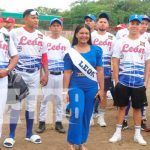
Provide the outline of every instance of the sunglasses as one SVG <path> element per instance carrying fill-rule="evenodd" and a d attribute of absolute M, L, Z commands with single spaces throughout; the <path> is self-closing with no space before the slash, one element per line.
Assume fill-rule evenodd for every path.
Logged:
<path fill-rule="evenodd" d="M 36 11 L 34 10 L 30 12 L 30 15 L 37 15 L 38 17 L 39 13 Z"/>

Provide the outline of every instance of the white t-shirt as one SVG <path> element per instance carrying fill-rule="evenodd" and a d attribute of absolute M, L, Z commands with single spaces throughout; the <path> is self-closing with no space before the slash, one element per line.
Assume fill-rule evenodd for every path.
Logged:
<path fill-rule="evenodd" d="M 0 69 L 7 68 L 8 64 L 9 64 L 9 60 L 11 56 L 14 56 L 18 54 L 15 46 L 10 36 L 8 35 L 10 34 L 4 34 L 7 36 L 4 36 L 4 35 L 0 30 Z M 8 36 L 9 41 L 7 43 L 7 38 Z M 9 42 L 9 46 L 8 44 Z"/>
<path fill-rule="evenodd" d="M 96 45 L 102 48 L 103 54 L 103 61 L 104 73 L 105 77 L 110 77 L 111 75 L 111 58 L 112 54 L 113 46 L 116 40 L 115 36 L 108 32 L 105 33 L 107 34 L 101 35 L 97 33 L 99 32 L 95 33 L 92 36 L 92 44 L 95 45 Z"/>
<path fill-rule="evenodd" d="M 49 71 L 53 71 L 57 72 L 65 70 L 64 69 L 64 60 L 63 62 L 64 55 L 64 51 L 69 48 L 70 48 L 71 45 L 70 44 L 69 40 L 61 36 L 59 38 L 55 39 L 52 38 L 48 36 L 47 39 L 48 56 L 48 67 Z"/>
<path fill-rule="evenodd" d="M 19 60 L 17 65 L 16 68 L 16 69 L 20 71 L 27 70 L 29 70 L 26 72 L 32 73 L 40 69 L 41 67 L 42 54 L 47 53 L 46 37 L 40 32 L 41 31 L 35 30 L 35 31 L 31 33 L 25 30 L 24 27 L 19 27 L 21 28 L 13 29 L 10 32 L 10 34 L 18 51 L 19 56 Z"/>
<path fill-rule="evenodd" d="M 136 88 L 144 86 L 144 80 L 145 62 L 146 60 L 150 59 L 150 45 L 147 40 L 144 39 L 140 37 L 140 38 L 136 40 L 132 40 L 127 37 L 129 36 L 125 37 L 116 41 L 113 52 L 113 57 L 119 58 L 120 59 L 119 70 L 119 79 L 120 83 L 128 87 L 131 87 Z"/>

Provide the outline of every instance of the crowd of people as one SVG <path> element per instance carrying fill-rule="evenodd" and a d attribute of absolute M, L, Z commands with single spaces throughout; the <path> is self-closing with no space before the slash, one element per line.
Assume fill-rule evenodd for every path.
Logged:
<path fill-rule="evenodd" d="M 150 35 L 147 31 L 150 19 L 147 15 L 139 15 L 135 14 L 130 16 L 125 29 L 120 29 L 115 36 L 109 32 L 109 17 L 107 13 L 100 13 L 97 18 L 92 14 L 85 15 L 83 19 L 84 23 L 79 25 L 75 29 L 71 42 L 61 35 L 63 28 L 63 21 L 58 18 L 53 18 L 49 23 L 49 27 L 50 35 L 46 36 L 37 29 L 39 21 L 39 13 L 33 9 L 28 9 L 23 12 L 24 27 L 13 28 L 16 20 L 10 17 L 5 19 L 0 18 L 0 80 L 0 94 L 1 98 L 0 113 L 0 138 L 2 133 L 3 116 L 7 99 L 8 83 L 8 74 L 13 70 L 23 78 L 29 88 L 29 94 L 24 101 L 26 104 L 25 112 L 26 126 L 25 140 L 37 144 L 43 143 L 40 135 L 34 134 L 33 131 L 34 117 L 39 87 L 41 87 L 43 97 L 40 104 L 39 125 L 36 131 L 39 134 L 44 132 L 46 128 L 46 119 L 48 102 L 54 98 L 56 103 L 55 131 L 63 134 L 66 133 L 63 123 L 63 110 L 66 109 L 66 112 L 69 117 L 69 121 L 67 134 L 68 150 L 88 150 L 86 144 L 89 134 L 90 126 L 94 125 L 94 118 L 97 118 L 97 122 L 100 127 L 107 127 L 105 117 L 107 102 L 107 93 L 110 91 L 114 104 L 118 109 L 116 129 L 112 137 L 108 141 L 112 143 L 116 143 L 122 139 L 121 131 L 128 128 L 128 114 L 131 104 L 133 108 L 133 115 L 135 127 L 134 141 L 141 145 L 147 145 L 140 131 L 146 129 L 146 108 L 148 104 L 146 93 L 146 89 L 148 85 L 148 81 L 150 74 Z M 14 148 L 15 140 L 15 134 L 22 106 L 22 102 L 17 102 L 10 105 L 9 136 L 3 141 L 3 146 L 7 148 Z M 63 107 L 64 100 L 67 104 L 66 108 Z"/>

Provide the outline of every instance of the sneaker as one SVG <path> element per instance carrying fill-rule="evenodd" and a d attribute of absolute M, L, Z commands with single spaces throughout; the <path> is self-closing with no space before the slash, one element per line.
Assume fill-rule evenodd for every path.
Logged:
<path fill-rule="evenodd" d="M 39 126 L 37 130 L 35 131 L 38 133 L 43 133 L 44 132 L 46 128 L 45 127 L 45 122 L 40 121 L 39 124 Z"/>
<path fill-rule="evenodd" d="M 142 120 L 141 123 L 141 130 L 143 131 L 147 128 L 145 120 Z"/>
<path fill-rule="evenodd" d="M 97 123 L 102 127 L 106 127 L 107 126 L 104 119 L 104 118 L 105 117 L 100 115 L 98 118 Z"/>
<path fill-rule="evenodd" d="M 124 120 L 122 126 L 122 128 L 123 130 L 128 129 L 128 124 L 127 120 Z"/>
<path fill-rule="evenodd" d="M 65 129 L 63 127 L 62 122 L 59 122 L 59 121 L 55 123 L 55 130 L 59 132 L 60 133 L 65 133 Z"/>
<path fill-rule="evenodd" d="M 93 113 L 93 118 L 98 118 L 99 114 L 97 113 Z"/>
<path fill-rule="evenodd" d="M 92 115 L 90 122 L 90 126 L 94 126 L 94 120 Z"/>
<path fill-rule="evenodd" d="M 111 138 L 110 137 L 109 142 L 114 143 L 115 143 L 121 140 L 121 134 L 118 134 L 116 131 Z"/>
<path fill-rule="evenodd" d="M 144 140 L 142 135 L 140 133 L 139 135 L 135 135 L 134 137 L 134 141 L 140 144 L 141 145 L 147 145 L 147 142 Z"/>

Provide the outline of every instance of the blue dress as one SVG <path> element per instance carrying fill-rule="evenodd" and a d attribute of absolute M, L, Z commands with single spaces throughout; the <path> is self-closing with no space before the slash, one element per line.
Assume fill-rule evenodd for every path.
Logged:
<path fill-rule="evenodd" d="M 89 131 L 90 121 L 92 115 L 94 104 L 94 98 L 98 90 L 98 86 L 97 82 L 90 79 L 84 75 L 79 75 L 82 74 L 80 70 L 74 65 L 69 55 L 70 54 L 66 54 L 64 58 L 64 70 L 72 70 L 72 73 L 69 86 L 69 95 L 70 101 L 71 115 L 69 123 L 68 135 L 67 139 L 69 143 L 73 144 L 77 144 L 77 145 L 85 143 L 87 140 Z M 97 66 L 102 66 L 102 50 L 101 48 L 97 46 L 92 45 L 91 44 L 90 49 L 91 50 L 86 53 L 79 53 L 96 69 Z"/>

